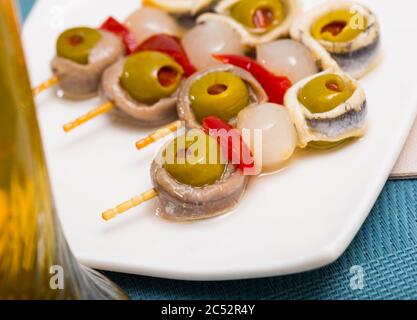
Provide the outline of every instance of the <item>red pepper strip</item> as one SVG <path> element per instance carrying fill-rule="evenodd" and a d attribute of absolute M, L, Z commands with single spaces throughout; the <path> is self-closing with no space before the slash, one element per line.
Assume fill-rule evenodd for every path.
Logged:
<path fill-rule="evenodd" d="M 100 27 L 99 29 L 108 31 L 122 38 L 126 49 L 127 53 L 130 54 L 134 51 L 137 46 L 137 42 L 133 34 L 121 23 L 112 17 L 109 17 Z"/>
<path fill-rule="evenodd" d="M 227 154 L 229 161 L 236 166 L 239 170 L 252 169 L 255 167 L 255 163 L 253 155 L 251 151 L 245 143 L 237 129 L 215 116 L 211 116 L 203 119 L 203 128 L 207 134 L 216 138 L 224 154 Z M 227 135 L 227 142 L 225 139 L 225 135 Z"/>
<path fill-rule="evenodd" d="M 224 63 L 231 64 L 237 66 L 246 70 L 252 74 L 258 81 L 262 85 L 268 96 L 270 102 L 279 104 L 283 104 L 285 95 L 287 91 L 292 85 L 291 81 L 286 77 L 281 76 L 277 76 L 266 69 L 261 65 L 252 59 L 248 57 L 236 55 L 214 55 L 214 58 Z"/>
<path fill-rule="evenodd" d="M 191 63 L 187 56 L 187 55 L 180 42 L 176 37 L 165 34 L 159 34 L 150 37 L 137 47 L 134 52 L 149 51 L 157 51 L 165 53 L 169 55 L 179 64 L 183 67 L 185 76 L 188 77 L 196 72 L 196 69 Z"/>

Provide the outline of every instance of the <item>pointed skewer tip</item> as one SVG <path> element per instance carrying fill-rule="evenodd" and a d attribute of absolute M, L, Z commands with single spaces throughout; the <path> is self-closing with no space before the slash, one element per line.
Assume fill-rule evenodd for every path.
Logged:
<path fill-rule="evenodd" d="M 154 189 L 150 189 L 142 194 L 127 201 L 112 209 L 105 211 L 102 215 L 103 220 L 108 221 L 115 218 L 117 216 L 126 212 L 131 209 L 140 205 L 143 203 L 148 201 L 158 196 L 158 192 Z"/>

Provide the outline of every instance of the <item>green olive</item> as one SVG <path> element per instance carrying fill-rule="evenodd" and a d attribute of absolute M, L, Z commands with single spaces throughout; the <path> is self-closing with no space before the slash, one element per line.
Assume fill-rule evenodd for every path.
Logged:
<path fill-rule="evenodd" d="M 214 184 L 217 181 L 221 179 L 225 171 L 226 165 L 221 153 L 220 147 L 216 140 L 199 130 L 191 130 L 185 135 L 177 138 L 171 142 L 163 152 L 163 166 L 174 179 L 183 184 L 195 187 L 201 187 Z"/>
<path fill-rule="evenodd" d="M 184 70 L 173 58 L 166 54 L 154 51 L 144 51 L 132 55 L 125 60 L 123 71 L 120 81 L 121 85 L 133 99 L 140 103 L 149 104 L 153 104 L 164 98 L 171 96 L 177 89 L 181 81 Z"/>
<path fill-rule="evenodd" d="M 205 118 L 209 116 L 216 116 L 227 122 L 236 117 L 240 111 L 250 104 L 250 95 L 248 86 L 240 77 L 229 72 L 212 72 L 197 80 L 191 87 L 189 96 L 191 102 L 191 106 L 195 114 L 197 120 L 201 122 Z"/>
<path fill-rule="evenodd" d="M 314 38 L 318 40 L 323 40 L 338 43 L 352 41 L 367 28 L 367 22 L 364 16 L 357 12 L 352 12 L 348 10 L 336 10 L 338 11 L 333 11 L 319 18 L 312 27 L 311 32 Z"/>
<path fill-rule="evenodd" d="M 323 113 L 331 111 L 346 101 L 352 96 L 354 91 L 348 83 L 347 85 L 341 76 L 334 74 L 325 74 L 315 78 L 309 82 L 299 91 L 298 96 L 299 101 L 312 113 Z"/>
<path fill-rule="evenodd" d="M 78 28 L 68 29 L 61 34 L 57 40 L 56 49 L 58 56 L 70 60 L 79 64 L 86 65 L 89 61 L 89 56 L 91 51 L 101 39 L 101 33 L 95 29 L 84 27 L 80 27 Z"/>
<path fill-rule="evenodd" d="M 279 24 L 285 19 L 286 14 L 284 6 L 280 0 L 241 0 L 232 7 L 230 13 L 231 17 L 248 28 L 264 30 L 265 31 L 269 30 L 270 28 Z"/>

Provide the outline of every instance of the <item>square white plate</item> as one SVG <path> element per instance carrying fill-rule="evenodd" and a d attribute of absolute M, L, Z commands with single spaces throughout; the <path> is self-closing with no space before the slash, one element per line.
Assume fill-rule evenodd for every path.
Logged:
<path fill-rule="evenodd" d="M 343 253 L 358 231 L 376 200 L 401 150 L 417 112 L 417 45 L 414 40 L 417 33 L 417 2 L 409 0 L 370 0 L 365 2 L 374 10 L 381 21 L 385 55 L 383 63 L 363 81 L 369 103 L 369 131 L 365 138 L 337 151 L 307 154 L 295 158 L 284 171 L 278 174 L 252 180 L 245 197 L 235 212 L 213 220 L 183 224 L 170 223 L 155 216 L 152 201 L 109 223 L 102 222 L 100 215 L 102 211 L 151 187 L 149 169 L 157 144 L 141 153 L 135 150 L 134 142 L 151 131 L 124 124 L 103 116 L 69 134 L 63 134 L 62 125 L 101 103 L 98 98 L 83 102 L 73 102 L 57 99 L 52 90 L 37 97 L 38 112 L 57 208 L 68 241 L 76 256 L 88 266 L 101 269 L 159 277 L 192 280 L 218 280 L 273 276 L 305 271 L 326 265 L 334 261 Z M 53 56 L 56 36 L 65 28 L 78 25 L 98 26 L 110 14 L 121 20 L 137 7 L 138 1 L 126 0 L 39 0 L 25 25 L 23 36 L 33 83 L 38 83 L 50 77 L 49 62 Z M 308 8 L 322 1 L 305 1 Z"/>

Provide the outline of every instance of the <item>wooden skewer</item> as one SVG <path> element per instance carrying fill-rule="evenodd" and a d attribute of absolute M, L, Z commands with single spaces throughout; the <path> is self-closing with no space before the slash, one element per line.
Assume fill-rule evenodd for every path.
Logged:
<path fill-rule="evenodd" d="M 108 221 L 114 218 L 119 215 L 124 213 L 131 209 L 140 205 L 143 203 L 148 201 L 158 196 L 158 192 L 154 189 L 152 189 L 136 197 L 132 198 L 132 199 L 121 204 L 115 208 L 107 211 L 102 214 L 102 218 L 106 221 Z"/>
<path fill-rule="evenodd" d="M 98 107 L 84 115 L 73 121 L 63 126 L 64 132 L 68 132 L 87 122 L 92 119 L 100 115 L 108 112 L 114 108 L 114 103 L 110 101 Z"/>
<path fill-rule="evenodd" d="M 35 96 L 50 88 L 55 85 L 59 82 L 59 80 L 56 76 L 52 76 L 51 78 L 45 81 L 38 86 L 33 89 L 32 91 L 34 96 Z"/>
<path fill-rule="evenodd" d="M 160 129 L 141 140 L 136 143 L 136 148 L 139 150 L 143 149 L 149 145 L 179 130 L 182 125 L 182 121 L 176 121 Z"/>

